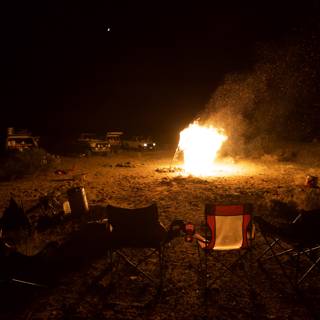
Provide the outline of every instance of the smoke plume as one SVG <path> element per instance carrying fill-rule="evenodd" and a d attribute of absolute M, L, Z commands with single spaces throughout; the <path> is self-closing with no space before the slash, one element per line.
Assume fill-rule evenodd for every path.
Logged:
<path fill-rule="evenodd" d="M 318 125 L 318 106 L 315 101 L 317 88 L 316 84 L 317 73 L 316 58 L 309 46 L 300 43 L 288 45 L 284 48 L 280 48 L 274 45 L 260 46 L 257 52 L 258 61 L 251 70 L 240 74 L 234 73 L 226 76 L 223 83 L 215 90 L 205 110 L 200 116 L 200 122 L 207 125 L 223 128 L 229 137 L 228 141 L 224 147 L 224 154 L 247 156 L 271 153 L 276 149 L 280 142 L 304 141 L 312 138 Z"/>

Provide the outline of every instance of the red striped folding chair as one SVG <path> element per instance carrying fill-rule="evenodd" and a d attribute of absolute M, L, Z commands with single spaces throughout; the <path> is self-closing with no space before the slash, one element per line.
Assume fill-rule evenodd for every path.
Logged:
<path fill-rule="evenodd" d="M 205 207 L 205 218 L 206 226 L 205 237 L 198 234 L 194 236 L 198 241 L 198 250 L 200 262 L 200 272 L 206 291 L 219 277 L 222 273 L 222 270 L 228 270 L 234 274 L 236 265 L 241 261 L 245 262 L 244 258 L 251 247 L 254 236 L 254 228 L 252 216 L 252 204 L 223 205 L 207 204 Z M 209 257 L 213 258 L 213 264 L 210 271 L 214 274 L 213 278 L 209 272 L 209 266 L 208 262 Z M 233 253 L 237 254 L 231 260 L 224 255 L 223 252 Z M 224 267 L 218 270 L 219 265 Z M 208 278 L 211 279 L 209 284 Z"/>

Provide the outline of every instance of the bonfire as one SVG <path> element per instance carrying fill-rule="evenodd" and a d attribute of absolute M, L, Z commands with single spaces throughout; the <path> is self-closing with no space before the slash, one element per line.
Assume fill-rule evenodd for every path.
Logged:
<path fill-rule="evenodd" d="M 222 129 L 218 129 L 211 126 L 202 126 L 197 123 L 192 123 L 187 128 L 180 132 L 180 137 L 178 149 L 182 151 L 184 160 L 183 168 L 185 173 L 197 176 L 209 176 L 214 174 L 217 155 L 223 144 L 227 139 L 227 138 Z"/>

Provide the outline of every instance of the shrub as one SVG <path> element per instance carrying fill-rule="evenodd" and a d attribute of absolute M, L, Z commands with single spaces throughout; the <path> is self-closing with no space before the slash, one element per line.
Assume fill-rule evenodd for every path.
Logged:
<path fill-rule="evenodd" d="M 10 180 L 18 178 L 21 178 L 25 176 L 34 174 L 42 170 L 45 170 L 52 167 L 53 164 L 58 161 L 58 158 L 52 155 L 48 154 L 45 150 L 41 149 L 32 149 L 21 152 L 17 152 L 8 154 L 0 160 L 0 180 Z"/>

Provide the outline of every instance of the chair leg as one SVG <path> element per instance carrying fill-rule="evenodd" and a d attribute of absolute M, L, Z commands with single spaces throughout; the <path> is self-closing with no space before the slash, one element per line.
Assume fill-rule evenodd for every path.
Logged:
<path fill-rule="evenodd" d="M 246 267 L 246 263 L 244 260 L 245 257 L 249 255 L 251 248 L 249 249 L 247 249 L 246 252 L 242 253 L 239 252 L 239 257 L 232 262 L 232 263 L 228 265 L 224 263 L 221 259 L 217 259 L 222 267 L 228 271 L 229 271 L 231 275 L 236 276 L 233 271 L 234 266 L 238 264 L 240 261 L 244 261 L 243 262 Z M 221 271 L 217 276 L 210 281 L 210 284 L 213 284 L 217 279 L 221 277 L 222 271 Z M 237 277 L 237 279 L 247 284 L 246 280 L 242 279 L 242 277 Z M 208 288 L 209 287 L 211 286 L 207 284 Z M 250 256 L 249 259 L 251 259 Z"/>
<path fill-rule="evenodd" d="M 198 260 L 199 262 L 198 269 L 198 273 L 199 285 L 202 291 L 202 292 L 204 299 L 205 304 L 206 304 L 207 298 L 207 275 L 208 277 L 207 270 L 207 255 L 206 250 L 204 250 L 200 249 L 199 245 L 197 245 Z M 202 256 L 202 251 L 203 253 L 204 259 Z"/>
<path fill-rule="evenodd" d="M 281 256 L 290 252 L 295 251 L 292 249 L 286 249 L 280 245 L 279 239 L 275 239 L 272 243 L 268 243 L 268 245 L 269 247 L 264 250 L 264 252 L 255 260 L 260 261 L 268 260 L 274 257 L 272 253 L 271 255 L 266 257 L 263 259 L 262 258 L 265 254 L 271 251 L 271 250 L 276 244 L 281 247 L 282 251 L 281 252 L 276 254 L 276 256 Z"/>
<path fill-rule="evenodd" d="M 208 297 L 208 263 L 208 254 L 207 250 L 204 250 L 204 271 L 203 276 L 204 280 L 204 302 L 206 311 L 207 313 Z"/>
<path fill-rule="evenodd" d="M 296 261 L 295 266 L 295 275 L 294 282 L 296 286 L 297 284 L 299 279 L 300 267 L 300 255 L 301 255 L 299 251 L 296 257 L 295 256 Z"/>
<path fill-rule="evenodd" d="M 163 288 L 163 269 L 164 265 L 163 267 L 164 261 L 164 248 L 162 248 L 160 247 L 158 251 L 159 255 L 158 254 L 159 258 L 160 275 L 159 291 L 161 292 Z"/>
<path fill-rule="evenodd" d="M 200 249 L 198 244 L 197 246 L 197 250 L 198 256 L 199 261 L 198 259 L 199 263 L 199 272 L 201 273 L 203 269 L 201 255 Z"/>
<path fill-rule="evenodd" d="M 138 265 L 134 263 L 124 254 L 120 251 L 116 251 L 116 252 L 120 257 L 124 259 L 125 263 L 126 262 L 148 279 L 152 282 L 154 283 L 155 282 L 153 278 L 152 278 L 145 272 L 140 268 L 139 267 Z"/>
<path fill-rule="evenodd" d="M 267 248 L 263 251 L 261 255 L 260 254 L 256 260 L 259 261 L 260 261 L 263 256 L 271 250 L 270 246 L 271 247 L 273 247 L 279 240 L 280 239 L 276 239 L 267 247 L 269 248 Z"/>
<path fill-rule="evenodd" d="M 14 283 L 17 283 L 30 286 L 44 288 L 48 288 L 46 287 L 48 286 L 44 285 L 38 283 L 27 281 L 25 281 L 20 279 L 12 278 L 10 281 Z"/>
<path fill-rule="evenodd" d="M 269 247 L 272 254 L 272 256 L 275 260 L 279 266 L 283 274 L 288 281 L 292 286 L 295 291 L 297 287 L 296 285 L 292 280 L 287 273 L 280 260 L 276 252 L 275 252 L 273 247 L 274 245 L 271 246 L 271 245 L 268 240 L 266 236 L 262 232 L 262 235 L 266 243 Z M 261 260 L 257 262 L 261 263 Z"/>
<path fill-rule="evenodd" d="M 135 261 L 136 259 L 132 260 L 131 257 L 126 254 L 128 253 L 121 251 L 123 250 L 117 250 L 113 252 L 126 263 L 133 267 L 133 268 L 157 287 L 158 292 L 161 292 L 163 287 L 164 267 L 164 247 L 161 246 L 161 247 L 153 249 L 151 253 L 149 252 L 148 254 L 144 255 L 143 259 L 138 260 L 140 261 Z M 142 264 L 148 260 L 152 255 L 157 255 L 158 257 L 159 269 L 159 274 L 155 277 L 146 271 L 141 267 L 141 263 Z M 114 263 L 111 264 L 114 266 Z"/>
<path fill-rule="evenodd" d="M 318 264 L 320 261 L 320 256 L 315 260 L 311 258 L 308 254 L 304 252 L 305 254 L 313 264 L 310 267 L 298 280 L 297 282 L 298 286 L 307 276 L 313 269 L 317 267 L 320 271 L 320 266 Z"/>

